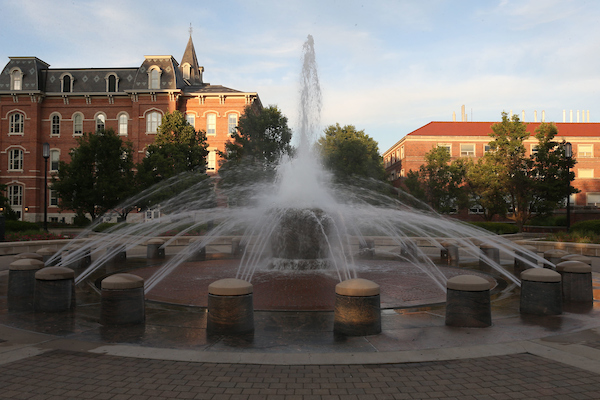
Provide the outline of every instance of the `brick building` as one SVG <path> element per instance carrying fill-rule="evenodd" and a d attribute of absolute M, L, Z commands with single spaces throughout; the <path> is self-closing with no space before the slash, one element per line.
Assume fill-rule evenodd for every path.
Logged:
<path fill-rule="evenodd" d="M 77 145 L 76 139 L 84 133 L 112 127 L 123 139 L 134 143 L 134 162 L 139 162 L 145 155 L 145 147 L 153 142 L 163 115 L 178 110 L 185 114 L 188 121 L 198 130 L 206 130 L 209 146 L 208 173 L 215 173 L 218 168 L 217 150 L 222 150 L 245 107 L 262 107 L 257 92 L 245 92 L 203 82 L 204 67 L 199 66 L 191 35 L 180 64 L 170 55 L 146 56 L 139 67 L 107 68 L 50 68 L 49 64 L 35 57 L 10 57 L 0 76 L 0 183 L 7 185 L 7 193 L 11 206 L 24 221 L 43 221 L 44 159 L 42 155 L 42 143 L 49 143 L 48 181 L 57 168 L 59 160 L 69 162 L 69 150 Z M 58 200 L 53 192 L 48 190 L 48 221 L 71 221 L 73 213 L 59 213 Z"/>
<path fill-rule="evenodd" d="M 391 181 L 397 186 L 410 170 L 417 171 L 424 162 L 424 155 L 436 146 L 442 146 L 448 148 L 452 158 L 465 157 L 479 158 L 487 151 L 490 140 L 491 126 L 496 122 L 431 122 L 406 135 L 383 154 L 385 167 Z M 557 141 L 564 141 L 572 143 L 573 157 L 578 161 L 574 168 L 575 179 L 572 185 L 581 191 L 573 196 L 570 203 L 580 207 L 588 206 L 594 208 L 600 204 L 600 123 L 579 122 L 573 123 L 555 123 L 558 130 Z M 538 122 L 527 123 L 527 130 L 531 135 L 525 142 L 526 151 L 530 154 L 535 151 L 536 146 L 535 131 L 541 123 Z"/>

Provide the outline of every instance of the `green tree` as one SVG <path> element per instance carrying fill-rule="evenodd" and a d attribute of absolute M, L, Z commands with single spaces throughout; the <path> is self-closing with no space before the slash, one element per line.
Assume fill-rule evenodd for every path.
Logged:
<path fill-rule="evenodd" d="M 132 143 L 123 141 L 112 129 L 91 133 L 86 133 L 77 140 L 79 146 L 70 150 L 70 163 L 60 162 L 57 176 L 52 180 L 52 189 L 56 190 L 59 197 L 61 209 L 67 209 L 75 211 L 81 215 L 87 213 L 94 219 L 101 214 L 114 209 L 124 200 L 133 194 L 135 189 L 132 183 L 134 178 L 132 154 Z M 126 214 L 126 209 L 120 212 Z"/>
<path fill-rule="evenodd" d="M 374 178 L 380 180 L 384 180 L 386 176 L 382 158 L 379 153 L 377 142 L 362 130 L 358 130 L 352 125 L 346 125 L 342 128 L 338 122 L 336 125 L 330 125 L 324 131 L 324 135 L 318 139 L 317 144 L 323 158 L 324 165 L 333 172 L 339 178 L 348 178 L 354 175 L 369 178 Z"/>
<path fill-rule="evenodd" d="M 507 193 L 502 183 L 498 178 L 501 172 L 501 168 L 489 154 L 491 153 L 487 153 L 475 163 L 470 160 L 467 164 L 466 173 L 466 181 L 471 192 L 471 201 L 483 208 L 483 216 L 486 221 L 492 221 L 495 215 L 506 216 L 508 210 Z"/>

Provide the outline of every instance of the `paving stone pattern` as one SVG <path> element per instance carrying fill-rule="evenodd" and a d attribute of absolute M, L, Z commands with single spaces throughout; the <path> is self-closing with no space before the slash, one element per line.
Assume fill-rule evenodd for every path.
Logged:
<path fill-rule="evenodd" d="M 600 375 L 528 354 L 524 354 L 451 361 L 379 365 L 321 366 L 284 366 L 233 364 L 211 364 L 128 358 L 57 350 L 0 366 L 0 399 L 104 399 L 125 400 L 150 399 L 402 399 L 598 399 L 600 395 Z"/>

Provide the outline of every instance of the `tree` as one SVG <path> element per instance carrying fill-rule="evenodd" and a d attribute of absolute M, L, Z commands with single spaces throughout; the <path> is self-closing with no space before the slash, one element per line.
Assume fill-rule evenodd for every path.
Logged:
<path fill-rule="evenodd" d="M 483 208 L 483 216 L 486 221 L 492 221 L 495 215 L 506 216 L 508 211 L 507 194 L 502 182 L 498 177 L 501 173 L 501 168 L 489 154 L 492 153 L 487 153 L 475 163 L 470 160 L 466 166 L 466 181 L 471 192 L 472 201 Z"/>
<path fill-rule="evenodd" d="M 379 153 L 377 142 L 365 133 L 364 130 L 358 130 L 352 125 L 346 125 L 342 128 L 337 122 L 336 125 L 330 125 L 324 131 L 324 135 L 318 139 L 317 144 L 323 158 L 324 165 L 333 172 L 339 178 L 347 178 L 354 175 L 381 180 L 384 180 L 386 176 L 382 158 Z"/>
<path fill-rule="evenodd" d="M 112 129 L 91 133 L 86 133 L 77 140 L 79 146 L 70 150 L 70 163 L 60 162 L 57 176 L 52 181 L 52 189 L 56 190 L 59 197 L 61 209 L 75 210 L 79 215 L 89 213 L 92 219 L 116 207 L 124 200 L 133 194 L 135 189 L 132 184 L 134 176 L 132 154 L 132 143 L 123 141 Z"/>
<path fill-rule="evenodd" d="M 576 160 L 564 158 L 564 146 L 553 140 L 558 132 L 555 125 L 542 123 L 536 130 L 536 137 L 538 141 L 537 151 L 527 157 L 524 142 L 530 136 L 526 129 L 526 124 L 520 121 L 518 115 L 513 115 L 511 120 L 504 111 L 502 117 L 502 122 L 492 125 L 492 131 L 490 135 L 493 140 L 489 143 L 491 151 L 488 157 L 498 168 L 498 175 L 496 179 L 505 189 L 510 207 L 513 209 L 513 218 L 520 230 L 533 214 L 547 214 L 556 209 L 565 197 L 577 191 L 571 187 L 570 182 L 575 178 L 573 173 L 567 174 L 567 168 L 572 168 Z"/>
<path fill-rule="evenodd" d="M 425 163 L 420 168 L 418 172 L 409 171 L 407 179 L 406 185 L 410 192 L 416 197 L 421 199 L 430 205 L 434 209 L 439 212 L 448 213 L 466 205 L 466 193 L 463 187 L 466 171 L 465 160 L 459 159 L 452 162 L 449 151 L 443 147 L 435 147 L 425 155 Z"/>

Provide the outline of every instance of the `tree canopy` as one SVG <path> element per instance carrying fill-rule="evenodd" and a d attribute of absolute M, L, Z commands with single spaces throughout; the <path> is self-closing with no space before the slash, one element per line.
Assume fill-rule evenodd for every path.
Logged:
<path fill-rule="evenodd" d="M 385 179 L 385 171 L 382 158 L 379 153 L 377 142 L 362 130 L 358 130 L 352 125 L 346 125 L 342 127 L 337 122 L 336 125 L 330 125 L 324 131 L 324 135 L 319 138 L 317 142 L 317 146 L 321 153 L 324 165 L 334 173 L 339 178 L 344 178 L 354 176 L 352 175 L 381 180 Z"/>

